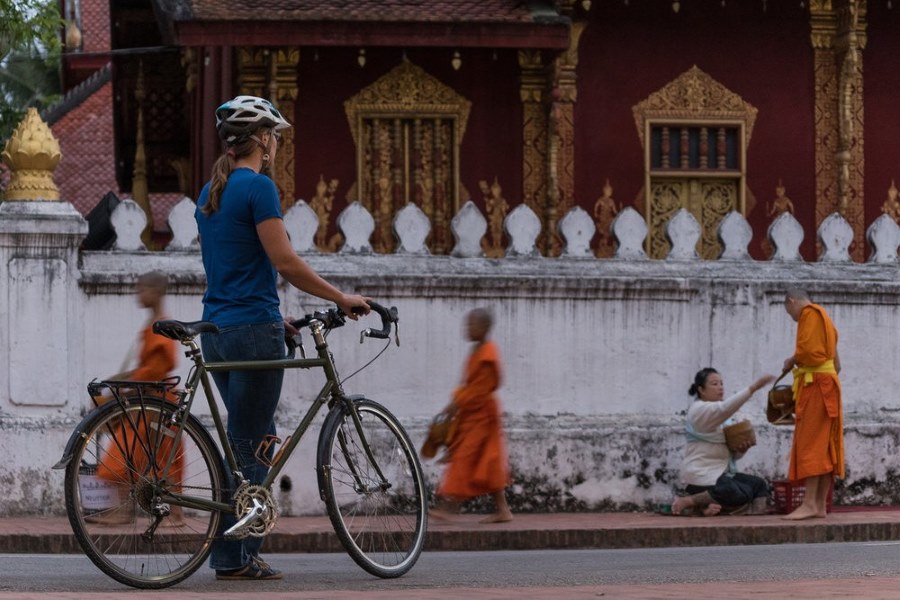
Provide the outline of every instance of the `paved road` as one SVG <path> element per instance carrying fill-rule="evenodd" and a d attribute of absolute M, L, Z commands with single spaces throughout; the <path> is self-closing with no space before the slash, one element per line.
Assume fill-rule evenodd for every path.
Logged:
<path fill-rule="evenodd" d="M 272 564 L 285 571 L 285 579 L 278 582 L 227 583 L 215 581 L 209 569 L 203 569 L 168 592 L 148 594 L 156 598 L 241 598 L 264 589 L 268 598 L 445 598 L 448 591 L 459 597 L 496 598 L 559 598 L 563 597 L 650 598 L 685 598 L 721 595 L 738 598 L 821 598 L 840 597 L 900 598 L 900 542 L 647 549 L 425 553 L 411 573 L 397 580 L 378 580 L 367 575 L 342 554 L 296 554 L 267 556 Z M 0 555 L 4 573 L 0 581 L 0 600 L 42 598 L 64 599 L 121 597 L 129 589 L 107 578 L 83 557 L 74 555 Z"/>

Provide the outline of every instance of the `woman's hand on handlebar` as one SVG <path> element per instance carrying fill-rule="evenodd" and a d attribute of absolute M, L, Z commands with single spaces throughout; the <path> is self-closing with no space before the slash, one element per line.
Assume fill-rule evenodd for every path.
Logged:
<path fill-rule="evenodd" d="M 344 312 L 347 317 L 353 320 L 357 320 L 359 316 L 368 314 L 371 310 L 368 303 L 371 298 L 366 297 L 359 295 L 342 294 L 341 298 L 335 302 L 340 309 Z"/>
<path fill-rule="evenodd" d="M 294 326 L 293 322 L 297 320 L 293 316 L 283 318 L 284 325 L 285 329 L 285 337 L 292 337 L 300 333 L 300 330 Z"/>

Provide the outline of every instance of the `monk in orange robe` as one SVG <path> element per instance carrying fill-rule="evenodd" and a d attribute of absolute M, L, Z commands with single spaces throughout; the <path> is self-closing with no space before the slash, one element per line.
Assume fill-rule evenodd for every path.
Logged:
<path fill-rule="evenodd" d="M 448 465 L 437 493 L 440 499 L 439 508 L 430 513 L 436 518 L 446 519 L 457 510 L 461 502 L 480 495 L 491 494 L 496 505 L 496 512 L 482 519 L 482 524 L 512 521 L 512 515 L 505 497 L 505 488 L 509 482 L 509 475 L 499 402 L 495 393 L 501 382 L 500 354 L 497 345 L 486 339 L 493 321 L 489 312 L 483 309 L 476 309 L 467 314 L 466 331 L 469 340 L 475 342 L 475 346 L 467 361 L 462 385 L 454 391 L 452 400 L 446 411 L 455 412 L 459 423 L 448 450 Z"/>
<path fill-rule="evenodd" d="M 130 488 L 137 476 L 148 470 L 150 461 L 145 448 L 156 448 L 156 469 L 166 467 L 172 447 L 172 439 L 167 437 L 159 442 L 154 432 L 147 430 L 151 423 L 137 419 L 134 425 L 122 422 L 101 457 L 97 469 L 97 476 L 118 485 L 120 503 L 124 505 Z M 165 379 L 175 369 L 177 362 L 177 342 L 152 332 L 152 323 L 157 320 L 164 319 L 163 299 L 167 286 L 167 276 L 156 271 L 141 276 L 137 283 L 138 303 L 151 311 L 151 318 L 140 334 L 141 343 L 137 368 L 114 375 L 109 380 L 158 381 Z M 92 522 L 103 524 L 119 524 L 131 522 L 134 516 L 130 506 L 122 506 L 117 509 L 91 518 Z M 183 453 L 179 451 L 172 463 L 166 479 L 176 486 L 182 481 L 184 458 Z M 178 524 L 181 520 L 181 507 L 173 505 L 169 525 Z M 177 396 L 170 391 L 165 398 L 172 402 L 177 402 Z"/>
<path fill-rule="evenodd" d="M 784 361 L 784 370 L 793 369 L 796 425 L 790 457 L 788 477 L 793 482 L 805 481 L 806 492 L 802 504 L 784 518 L 791 521 L 826 516 L 827 495 L 834 477 L 845 477 L 841 388 L 839 379 L 840 361 L 837 349 L 838 333 L 825 309 L 813 303 L 804 291 L 793 288 L 788 290 L 785 299 L 786 312 L 798 323 L 795 353 Z"/>

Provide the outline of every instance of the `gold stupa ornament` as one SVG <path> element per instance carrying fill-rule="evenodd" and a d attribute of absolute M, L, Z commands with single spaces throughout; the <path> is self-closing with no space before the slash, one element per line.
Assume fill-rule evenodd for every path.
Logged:
<path fill-rule="evenodd" d="M 35 108 L 29 108 L 25 117 L 17 127 L 7 142 L 0 156 L 11 172 L 10 182 L 4 193 L 4 199 L 8 201 L 59 200 L 59 191 L 53 180 L 53 172 L 61 159 L 60 146 L 47 124 L 42 120 Z"/>

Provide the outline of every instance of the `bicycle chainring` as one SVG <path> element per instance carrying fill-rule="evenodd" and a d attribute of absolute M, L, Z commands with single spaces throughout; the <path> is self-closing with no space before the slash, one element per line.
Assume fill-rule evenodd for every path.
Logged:
<path fill-rule="evenodd" d="M 254 499 L 264 506 L 263 514 L 243 528 L 247 535 L 254 537 L 263 537 L 272 530 L 277 520 L 278 514 L 277 502 L 269 490 L 261 486 L 244 484 L 235 491 L 235 515 L 239 519 L 254 507 Z"/>

